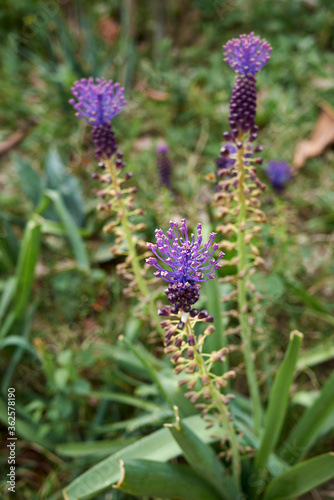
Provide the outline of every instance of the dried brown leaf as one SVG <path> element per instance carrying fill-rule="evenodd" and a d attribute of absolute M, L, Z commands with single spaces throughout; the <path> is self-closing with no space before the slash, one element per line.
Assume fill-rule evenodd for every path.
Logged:
<path fill-rule="evenodd" d="M 294 165 L 298 168 L 303 167 L 306 161 L 310 158 L 318 156 L 322 154 L 328 145 L 334 143 L 334 111 L 327 103 L 321 103 L 320 106 L 322 110 L 310 138 L 306 140 L 302 140 L 296 145 L 294 156 Z"/>

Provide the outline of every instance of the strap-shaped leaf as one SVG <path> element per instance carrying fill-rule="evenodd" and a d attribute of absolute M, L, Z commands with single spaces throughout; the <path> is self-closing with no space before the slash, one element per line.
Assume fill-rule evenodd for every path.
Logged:
<path fill-rule="evenodd" d="M 268 486 L 264 495 L 263 500 L 285 500 L 298 498 L 303 494 L 334 478 L 334 453 L 324 454 L 301 463 L 292 467 L 273 480 Z"/>
<path fill-rule="evenodd" d="M 184 456 L 190 466 L 202 477 L 214 486 L 220 493 L 224 499 L 237 497 L 237 491 L 230 477 L 224 477 L 225 473 L 225 469 L 223 465 L 217 458 L 211 447 L 205 443 L 181 420 L 178 417 L 176 425 L 166 424 L 173 437 L 181 448 Z"/>
<path fill-rule="evenodd" d="M 109 488 L 120 479 L 119 460 L 138 459 L 143 459 L 164 462 L 182 454 L 182 451 L 177 443 L 172 439 L 168 430 L 164 428 L 142 438 L 135 443 L 124 448 L 97 464 L 74 480 L 64 491 L 64 496 L 66 500 L 88 500 L 95 497 L 101 492 Z M 214 441 L 213 435 L 217 434 L 221 436 L 221 430 L 218 425 L 210 429 L 206 429 L 206 424 L 200 416 L 196 415 L 183 420 L 204 442 L 210 442 Z"/>
<path fill-rule="evenodd" d="M 280 456 L 292 463 L 295 463 L 303 458 L 314 443 L 321 432 L 323 425 L 327 419 L 334 411 L 334 372 L 325 384 L 321 391 L 319 396 L 315 401 L 313 405 L 306 409 L 303 415 L 294 428 L 280 450 Z"/>
<path fill-rule="evenodd" d="M 292 383 L 303 335 L 296 330 L 291 333 L 289 346 L 284 360 L 279 369 L 274 382 L 265 418 L 265 428 L 261 440 L 259 449 L 256 456 L 255 465 L 256 470 L 265 470 L 271 452 L 273 451 L 279 437 L 285 417 L 291 385 Z"/>
<path fill-rule="evenodd" d="M 45 190 L 45 197 L 51 200 L 58 215 L 60 219 L 66 228 L 67 234 L 72 246 L 73 252 L 78 263 L 78 267 L 84 270 L 89 270 L 89 260 L 87 252 L 83 241 L 76 225 L 61 196 L 60 193 L 54 190 Z"/>
<path fill-rule="evenodd" d="M 221 496 L 215 491 L 215 489 L 202 478 L 193 470 L 187 466 L 181 465 L 157 462 L 149 460 L 126 460 L 125 462 L 121 461 L 121 479 L 115 487 L 123 491 L 138 497 L 147 496 L 157 498 L 188 500 L 221 500 Z"/>

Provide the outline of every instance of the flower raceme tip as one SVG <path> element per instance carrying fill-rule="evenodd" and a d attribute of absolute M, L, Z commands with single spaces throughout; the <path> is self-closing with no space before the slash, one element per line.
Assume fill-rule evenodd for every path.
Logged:
<path fill-rule="evenodd" d="M 224 59 L 234 71 L 243 76 L 254 75 L 269 61 L 272 49 L 268 42 L 251 32 L 249 35 L 244 34 L 227 42 L 224 48 Z"/>
<path fill-rule="evenodd" d="M 76 116 L 91 125 L 95 127 L 103 125 L 109 122 L 118 114 L 122 111 L 127 103 L 124 97 L 124 90 L 119 83 L 114 83 L 113 81 L 102 78 L 91 78 L 78 80 L 73 84 L 72 93 L 75 98 L 70 100 L 69 102 L 77 112 Z"/>
<path fill-rule="evenodd" d="M 212 271 L 220 268 L 219 262 L 225 255 L 221 252 L 216 260 L 213 256 L 214 252 L 218 249 L 218 244 L 213 243 L 217 233 L 210 233 L 208 242 L 202 246 L 202 229 L 201 224 L 197 224 L 197 231 L 198 235 L 196 240 L 194 234 L 189 235 L 189 231 L 185 219 L 182 219 L 180 228 L 176 222 L 170 221 L 170 228 L 165 235 L 162 229 L 155 230 L 156 244 L 148 243 L 147 247 L 154 253 L 155 257 L 150 257 L 146 259 L 147 264 L 151 265 L 157 269 L 155 276 L 169 282 L 168 288 L 165 292 L 169 300 L 174 306 L 174 311 L 177 312 L 181 309 L 185 312 L 189 312 L 192 306 L 199 298 L 200 283 L 216 277 Z M 160 265 L 159 260 L 164 266 Z"/>

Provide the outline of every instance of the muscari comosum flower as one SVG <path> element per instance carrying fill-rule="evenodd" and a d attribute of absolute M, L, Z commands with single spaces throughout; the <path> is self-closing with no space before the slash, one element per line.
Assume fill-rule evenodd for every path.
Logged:
<path fill-rule="evenodd" d="M 122 111 L 126 104 L 124 96 L 124 90 L 119 83 L 113 83 L 113 81 L 108 81 L 103 78 L 91 78 L 79 80 L 75 82 L 71 90 L 73 95 L 76 99 L 71 99 L 69 102 L 77 112 L 76 116 L 92 126 L 92 135 L 96 150 L 95 151 L 96 157 L 100 159 L 104 157 L 110 158 L 117 151 L 117 144 L 111 124 L 111 120 Z"/>
<path fill-rule="evenodd" d="M 199 292 L 202 282 L 215 278 L 213 271 L 220 268 L 219 260 L 225 255 L 221 251 L 217 259 L 213 256 L 219 245 L 213 242 L 217 233 L 211 233 L 207 242 L 202 245 L 201 223 L 197 225 L 197 231 L 198 235 L 196 240 L 194 234 L 189 235 L 188 228 L 185 219 L 182 219 L 180 228 L 176 222 L 170 221 L 170 228 L 165 235 L 162 229 L 155 230 L 156 244 L 148 243 L 147 246 L 155 255 L 146 259 L 147 264 L 154 266 L 157 270 L 154 274 L 158 277 L 169 283 L 168 287 L 165 291 L 168 299 L 173 306 L 172 313 L 177 314 L 180 310 L 181 314 L 181 320 L 184 324 L 189 314 L 194 315 L 198 314 L 198 310 L 191 308 L 199 300 Z"/>

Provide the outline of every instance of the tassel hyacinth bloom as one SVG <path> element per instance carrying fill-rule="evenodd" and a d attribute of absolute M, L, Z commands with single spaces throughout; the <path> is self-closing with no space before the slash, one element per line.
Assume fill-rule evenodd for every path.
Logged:
<path fill-rule="evenodd" d="M 224 47 L 224 59 L 236 73 L 237 75 L 230 103 L 230 114 L 229 119 L 231 130 L 233 137 L 237 137 L 239 133 L 250 131 L 249 141 L 256 140 L 257 134 L 257 128 L 255 125 L 256 101 L 256 73 L 267 63 L 270 58 L 271 47 L 265 40 L 261 40 L 258 36 L 254 36 L 254 32 L 247 35 L 242 35 L 238 38 L 230 40 Z"/>
<path fill-rule="evenodd" d="M 222 422 L 231 447 L 233 476 L 238 490 L 240 483 L 240 461 L 237 437 L 233 427 L 228 409 L 228 405 L 233 395 L 223 395 L 220 390 L 227 386 L 227 379 L 236 376 L 232 370 L 218 377 L 211 369 L 212 364 L 217 361 L 222 363 L 229 350 L 225 347 L 210 354 L 203 354 L 202 350 L 205 339 L 214 331 L 214 325 L 208 325 L 203 334 L 198 336 L 194 332 L 195 323 L 212 323 L 215 319 L 205 310 L 192 309 L 193 304 L 199 299 L 199 291 L 202 282 L 215 278 L 213 271 L 220 268 L 219 260 L 225 255 L 221 251 L 217 259 L 213 256 L 219 246 L 214 242 L 217 233 L 211 233 L 207 242 L 202 244 L 201 224 L 196 225 L 198 235 L 196 239 L 194 234 L 190 235 L 185 219 L 182 219 L 180 228 L 176 222 L 170 221 L 170 228 L 165 234 L 160 228 L 155 231 L 156 244 L 148 243 L 147 247 L 156 255 L 146 259 L 147 264 L 151 265 L 157 269 L 155 275 L 169 283 L 168 288 L 165 292 L 172 306 L 168 305 L 158 310 L 158 316 L 166 316 L 160 325 L 165 331 L 165 353 L 171 355 L 175 374 L 185 373 L 188 378 L 184 378 L 179 381 L 180 385 L 187 384 L 188 391 L 184 394 L 196 408 L 202 410 L 201 416 L 205 419 L 210 428 L 213 424 L 213 418 L 208 416 L 209 411 L 213 411 L 215 418 L 219 418 Z M 200 387 L 195 387 L 198 380 Z M 199 403 L 201 397 L 203 402 Z"/>
<path fill-rule="evenodd" d="M 124 90 L 119 83 L 113 83 L 113 81 L 108 81 L 103 78 L 95 78 L 91 77 L 87 79 L 82 79 L 75 82 L 71 90 L 75 99 L 71 99 L 69 102 L 77 112 L 76 116 L 92 126 L 93 127 L 92 134 L 93 139 L 96 149 L 95 153 L 97 158 L 101 159 L 104 155 L 109 159 L 117 150 L 117 143 L 111 125 L 111 120 L 123 110 L 126 104 L 124 96 Z"/>
<path fill-rule="evenodd" d="M 176 222 L 170 221 L 170 228 L 165 235 L 162 229 L 155 230 L 156 244 L 148 243 L 147 246 L 155 255 L 146 259 L 147 264 L 154 266 L 157 270 L 154 274 L 165 281 L 169 282 L 168 288 L 165 292 L 169 301 L 174 305 L 173 312 L 177 314 L 179 310 L 186 313 L 190 313 L 192 306 L 199 300 L 199 295 L 200 283 L 214 278 L 215 276 L 212 271 L 220 268 L 219 260 L 225 255 L 221 252 L 216 260 L 213 255 L 218 248 L 217 244 L 213 243 L 217 233 L 210 233 L 208 242 L 201 247 L 202 243 L 201 224 L 197 225 L 198 236 L 196 240 L 194 234 L 189 237 L 187 225 L 185 219 L 182 219 L 180 229 Z M 160 260 L 164 267 L 159 264 Z"/>
<path fill-rule="evenodd" d="M 224 133 L 222 138 L 226 141 L 220 151 L 220 157 L 215 161 L 218 167 L 217 176 L 224 179 L 218 181 L 218 191 L 216 195 L 216 203 L 221 215 L 227 218 L 226 223 L 217 227 L 225 235 L 233 232 L 236 236 L 236 242 L 229 242 L 229 249 L 237 249 L 237 256 L 230 262 L 237 266 L 237 296 L 239 324 L 248 381 L 253 404 L 255 433 L 259 434 L 261 419 L 261 404 L 255 366 L 253 357 L 249 317 L 250 311 L 247 294 L 250 284 L 249 277 L 262 262 L 258 250 L 252 242 L 254 236 L 261 228 L 258 224 L 265 220 L 265 216 L 261 210 L 259 197 L 265 186 L 257 177 L 256 166 L 262 163 L 262 159 L 254 155 L 263 149 L 253 144 L 257 137 L 258 128 L 255 123 L 257 101 L 256 84 L 256 76 L 259 70 L 264 67 L 270 58 L 271 46 L 265 41 L 251 33 L 229 41 L 224 47 L 224 59 L 236 73 L 236 78 L 231 98 L 229 119 L 230 131 Z M 228 248 L 223 241 L 220 248 Z M 226 280 L 231 280 L 231 276 L 226 276 Z"/>

